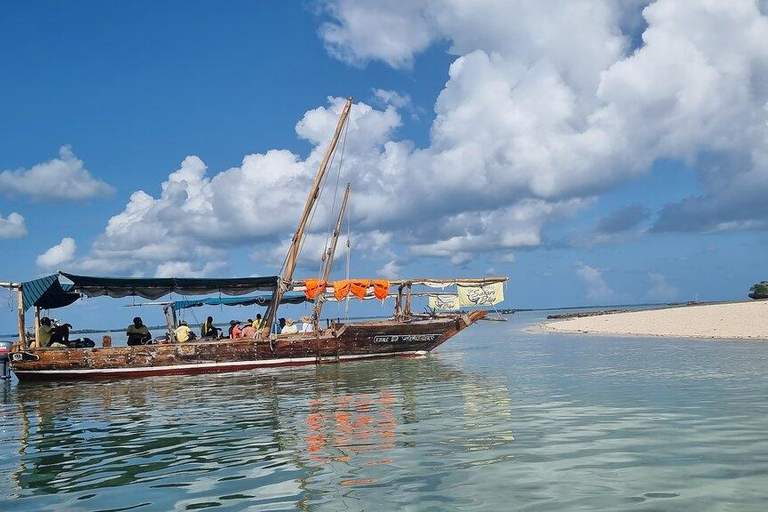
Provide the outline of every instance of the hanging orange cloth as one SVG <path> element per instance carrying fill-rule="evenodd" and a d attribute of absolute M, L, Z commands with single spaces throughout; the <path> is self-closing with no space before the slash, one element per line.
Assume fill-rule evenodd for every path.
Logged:
<path fill-rule="evenodd" d="M 358 298 L 361 299 L 365 298 L 368 289 L 371 285 L 371 280 L 366 280 L 358 279 L 351 281 L 351 293 Z"/>
<path fill-rule="evenodd" d="M 326 282 L 319 279 L 308 279 L 304 281 L 305 288 L 306 288 L 304 292 L 306 297 L 309 299 L 314 299 L 318 295 L 325 292 Z"/>
<path fill-rule="evenodd" d="M 334 295 L 337 301 L 342 301 L 350 292 L 352 280 L 339 280 L 339 281 L 333 281 Z"/>
<path fill-rule="evenodd" d="M 386 299 L 389 293 L 389 280 L 375 279 L 373 280 L 374 292 L 375 297 L 383 301 Z"/>

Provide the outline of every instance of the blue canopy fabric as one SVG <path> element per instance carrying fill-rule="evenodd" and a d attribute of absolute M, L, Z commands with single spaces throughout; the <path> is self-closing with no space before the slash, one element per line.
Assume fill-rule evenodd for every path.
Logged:
<path fill-rule="evenodd" d="M 80 298 L 80 294 L 72 291 L 72 285 L 62 285 L 58 279 L 56 274 L 22 283 L 23 306 L 25 311 L 34 306 L 44 309 L 54 309 L 64 307 L 73 303 Z"/>
<path fill-rule="evenodd" d="M 275 291 L 279 281 L 279 276 L 236 278 L 118 278 L 83 276 L 60 272 L 60 274 L 73 282 L 75 290 L 90 297 L 102 296 L 106 295 L 115 298 L 120 298 L 128 296 L 139 296 L 147 299 L 154 300 L 174 292 L 180 295 L 198 295 L 214 293 L 220 293 L 228 295 L 242 295 L 256 291 Z"/>
<path fill-rule="evenodd" d="M 250 305 L 267 306 L 271 300 L 271 296 L 267 295 L 259 296 L 237 297 L 208 297 L 199 299 L 174 301 L 172 304 L 173 308 L 177 310 L 195 307 L 200 307 L 204 305 L 246 306 Z M 289 294 L 282 297 L 281 304 L 299 304 L 311 301 L 303 294 Z"/>
<path fill-rule="evenodd" d="M 58 280 L 58 276 L 54 274 L 34 280 L 22 283 L 23 306 L 25 311 L 32 307 L 35 303 L 49 288 L 52 284 Z"/>

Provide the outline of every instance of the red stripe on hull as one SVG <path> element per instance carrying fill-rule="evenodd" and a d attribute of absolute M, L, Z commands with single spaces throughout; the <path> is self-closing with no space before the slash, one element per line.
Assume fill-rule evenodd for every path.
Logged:
<path fill-rule="evenodd" d="M 65 370 L 47 373 L 32 370 L 15 372 L 18 379 L 23 382 L 34 381 L 89 380 L 102 380 L 136 378 L 155 376 L 231 373 L 262 368 L 290 367 L 305 366 L 323 364 L 344 363 L 362 360 L 421 357 L 426 354 L 414 353 L 389 353 L 387 354 L 374 354 L 347 359 L 324 358 L 318 361 L 299 361 L 277 362 L 271 363 L 264 361 L 235 364 L 225 366 L 189 367 L 147 369 L 139 371 L 129 369 L 106 372 L 101 372 L 97 370 L 86 372 L 69 372 Z"/>

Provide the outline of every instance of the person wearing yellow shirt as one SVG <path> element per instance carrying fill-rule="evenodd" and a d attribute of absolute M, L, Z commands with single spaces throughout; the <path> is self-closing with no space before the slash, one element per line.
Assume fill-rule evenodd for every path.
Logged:
<path fill-rule="evenodd" d="M 206 321 L 201 327 L 201 337 L 206 338 L 218 338 L 222 330 L 214 326 L 214 321 L 212 316 L 208 316 Z"/>
<path fill-rule="evenodd" d="M 36 343 L 36 347 L 48 347 L 52 334 L 52 328 L 50 320 L 46 316 L 40 320 L 39 334 Z"/>
<path fill-rule="evenodd" d="M 188 326 L 186 321 L 181 321 L 180 325 L 174 332 L 175 337 L 177 342 L 184 343 L 195 339 L 195 336 L 191 329 Z"/>
<path fill-rule="evenodd" d="M 141 317 L 135 317 L 132 324 L 128 326 L 126 333 L 128 337 L 127 345 L 131 346 L 151 344 L 152 342 L 152 336 L 148 329 L 143 323 Z"/>
<path fill-rule="evenodd" d="M 69 330 L 73 326 L 67 323 L 59 325 L 59 324 L 54 325 L 51 319 L 47 317 L 40 318 L 39 337 L 33 345 L 33 348 L 53 347 L 54 348 L 64 348 L 68 346 L 69 342 Z"/>

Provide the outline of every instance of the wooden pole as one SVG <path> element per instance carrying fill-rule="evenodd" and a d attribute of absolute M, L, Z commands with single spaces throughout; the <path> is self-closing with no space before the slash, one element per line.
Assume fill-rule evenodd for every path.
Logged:
<path fill-rule="evenodd" d="M 342 228 L 342 224 L 350 191 L 350 184 L 347 184 L 337 220 L 329 246 L 324 256 L 323 268 L 321 275 L 321 281 L 327 283 L 331 273 L 336 248 L 339 236 Z M 324 291 L 315 298 L 315 304 L 312 318 L 314 328 L 317 332 L 320 317 L 324 301 Z"/>
<path fill-rule="evenodd" d="M 398 291 L 397 296 L 395 304 L 395 318 L 396 320 L 400 319 L 402 312 L 403 285 L 398 285 Z"/>
<path fill-rule="evenodd" d="M 25 312 L 23 302 L 23 290 L 21 285 L 19 285 L 18 290 L 18 326 L 19 340 L 22 350 L 27 350 L 27 345 L 25 327 Z"/>
<path fill-rule="evenodd" d="M 262 337 L 268 337 L 270 333 L 276 314 L 284 293 L 283 283 L 290 283 L 293 276 L 306 226 L 315 203 L 319 195 L 321 184 L 331 158 L 336 147 L 343 127 L 347 119 L 353 100 L 350 96 L 346 102 L 343 108 L 334 134 L 321 162 L 319 170 L 309 194 L 296 232 L 293 237 L 288 253 L 282 279 L 279 283 L 265 314 L 264 323 L 261 333 Z"/>
<path fill-rule="evenodd" d="M 411 312 L 412 298 L 411 291 L 412 287 L 411 283 L 407 283 L 409 284 L 406 284 L 407 292 L 406 290 L 405 307 L 405 311 L 404 313 L 406 317 L 411 316 Z"/>
<path fill-rule="evenodd" d="M 169 335 L 169 339 L 172 341 L 176 341 L 173 338 L 175 330 L 172 327 L 172 323 L 171 317 L 169 312 L 170 306 L 166 306 L 164 308 L 163 307 L 165 319 L 166 319 L 167 331 Z"/>
<path fill-rule="evenodd" d="M 41 308 L 36 306 L 35 307 L 34 315 L 35 333 L 35 339 L 39 347 L 40 331 L 40 312 Z"/>

